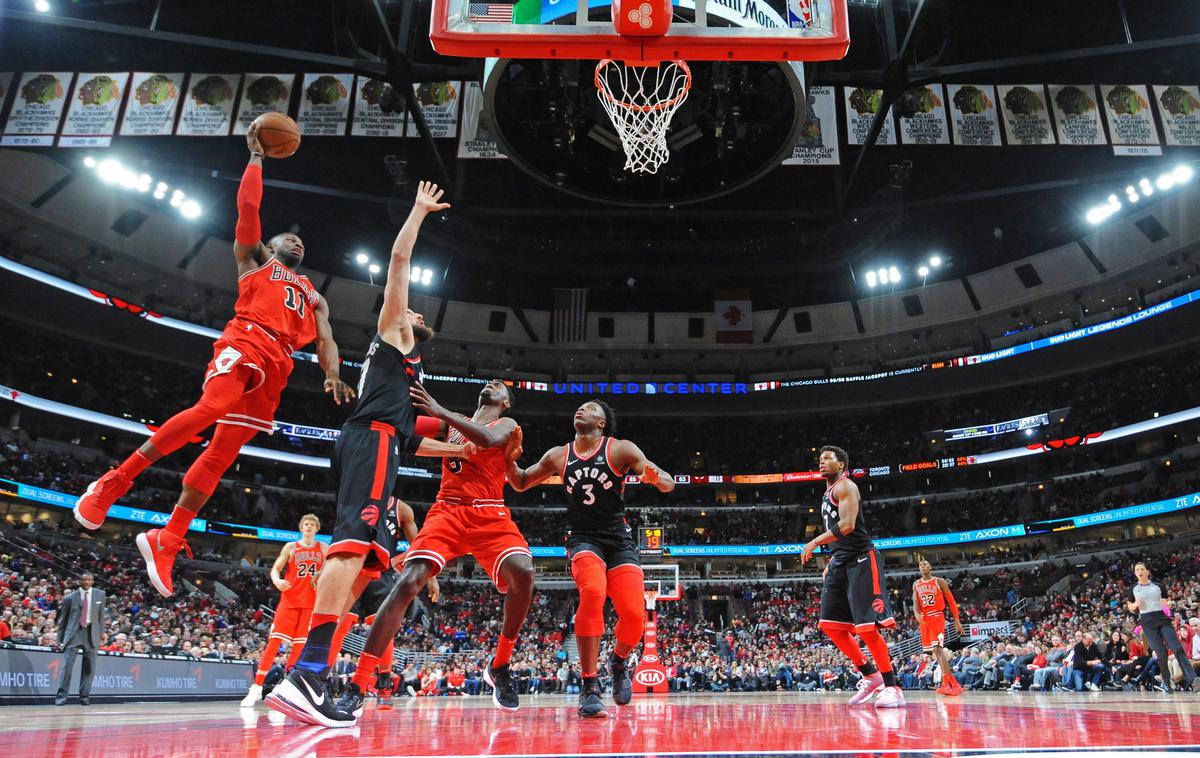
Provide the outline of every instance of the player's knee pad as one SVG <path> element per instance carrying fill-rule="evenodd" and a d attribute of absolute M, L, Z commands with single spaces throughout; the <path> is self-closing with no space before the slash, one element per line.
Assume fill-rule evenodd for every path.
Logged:
<path fill-rule="evenodd" d="M 591 553 L 581 553 L 571 561 L 571 571 L 579 592 L 579 603 L 575 617 L 575 629 L 578 636 L 588 637 L 601 636 L 604 628 L 603 613 L 607 583 L 605 566 L 598 556 Z"/>
<path fill-rule="evenodd" d="M 630 565 L 616 568 L 607 573 L 607 594 L 612 600 L 618 619 L 614 632 L 616 639 L 620 642 L 634 647 L 641 639 L 645 626 L 644 576 L 640 567 Z"/>

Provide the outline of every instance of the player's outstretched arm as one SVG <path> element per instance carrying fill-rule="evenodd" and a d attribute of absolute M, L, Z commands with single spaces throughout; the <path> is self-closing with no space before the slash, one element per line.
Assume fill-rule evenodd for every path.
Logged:
<path fill-rule="evenodd" d="M 289 542 L 285 544 L 276 560 L 273 564 L 270 573 L 270 577 L 272 582 L 277 589 L 282 592 L 289 590 L 292 586 L 283 576 L 284 571 L 291 558 L 293 550 L 293 544 Z"/>
<path fill-rule="evenodd" d="M 448 443 L 437 439 L 422 437 L 414 453 L 417 457 L 436 457 L 469 458 L 465 445 Z"/>
<path fill-rule="evenodd" d="M 642 482 L 654 486 L 663 493 L 674 491 L 675 485 L 674 477 L 663 469 L 647 459 L 638 446 L 630 440 L 614 439 L 611 453 L 614 465 L 619 470 L 631 470 L 640 477 Z"/>
<path fill-rule="evenodd" d="M 237 261 L 239 275 L 265 263 L 269 257 L 266 249 L 261 240 L 262 234 L 259 212 L 263 193 L 262 173 L 263 149 L 258 137 L 258 124 L 251 124 L 246 136 L 251 156 L 242 178 L 237 197 L 238 219 L 235 231 L 234 253 Z"/>
<path fill-rule="evenodd" d="M 324 391 L 332 395 L 335 403 L 340 406 L 343 402 L 349 402 L 355 398 L 355 391 L 340 378 L 340 356 L 338 346 L 334 340 L 329 320 L 329 308 L 327 302 L 323 296 L 318 295 L 318 303 L 314 310 L 317 330 L 316 351 L 318 362 L 325 374 Z"/>
<path fill-rule="evenodd" d="M 517 424 L 512 418 L 500 418 L 494 425 L 488 426 L 476 422 L 466 417 L 448 410 L 441 406 L 423 385 L 418 382 L 410 386 L 410 396 L 414 406 L 417 410 L 443 422 L 459 431 L 465 438 L 482 448 L 493 448 L 506 446 Z"/>
<path fill-rule="evenodd" d="M 507 463 L 506 474 L 509 485 L 518 492 L 523 492 L 539 484 L 562 470 L 565 462 L 566 450 L 565 446 L 558 446 L 547 451 L 537 463 L 527 469 L 520 469 L 516 464 L 516 458 L 519 457 L 521 433 L 518 426 L 518 431 L 508 445 L 508 450 L 512 452 L 515 440 L 517 456 L 509 457 L 510 453 L 506 453 Z"/>
<path fill-rule="evenodd" d="M 423 221 L 429 213 L 448 209 L 451 205 L 440 202 L 444 192 L 435 183 L 421 181 L 419 186 L 413 208 L 393 244 L 384 291 L 384 299 L 378 322 L 378 331 L 385 341 L 405 353 L 410 352 L 415 343 L 407 313 L 409 306 L 409 283 L 411 255 Z"/>

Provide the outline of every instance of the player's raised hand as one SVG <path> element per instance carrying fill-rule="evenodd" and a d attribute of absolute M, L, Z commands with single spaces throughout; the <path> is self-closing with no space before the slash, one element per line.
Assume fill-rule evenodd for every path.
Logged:
<path fill-rule="evenodd" d="M 516 425 L 510 435 L 505 447 L 505 457 L 508 462 L 515 462 L 520 458 L 523 452 L 522 441 L 523 443 L 523 431 L 520 425 Z"/>
<path fill-rule="evenodd" d="M 431 577 L 428 582 L 427 585 L 430 601 L 435 604 L 439 602 L 440 598 L 440 587 L 436 577 Z"/>
<path fill-rule="evenodd" d="M 427 213 L 434 213 L 451 208 L 451 204 L 440 202 L 445 190 L 439 188 L 435 183 L 424 181 L 420 181 L 414 205 Z"/>
<path fill-rule="evenodd" d="M 335 403 L 339 406 L 355 399 L 356 395 L 355 390 L 339 378 L 331 377 L 325 380 L 324 385 L 324 391 L 328 394 L 332 394 Z"/>
<path fill-rule="evenodd" d="M 249 150 L 253 153 L 257 153 L 261 155 L 265 155 L 265 151 L 259 138 L 259 134 L 260 124 L 256 119 L 248 128 L 246 136 L 247 143 Z"/>
<path fill-rule="evenodd" d="M 432 417 L 438 419 L 445 419 L 448 413 L 419 382 L 414 382 L 410 387 L 410 397 L 415 408 Z"/>

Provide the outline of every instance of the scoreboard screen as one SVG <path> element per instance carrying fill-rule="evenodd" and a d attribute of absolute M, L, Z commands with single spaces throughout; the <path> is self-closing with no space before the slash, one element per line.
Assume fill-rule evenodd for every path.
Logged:
<path fill-rule="evenodd" d="M 642 554 L 661 554 L 663 546 L 663 528 L 660 526 L 644 526 L 639 528 L 639 549 Z"/>

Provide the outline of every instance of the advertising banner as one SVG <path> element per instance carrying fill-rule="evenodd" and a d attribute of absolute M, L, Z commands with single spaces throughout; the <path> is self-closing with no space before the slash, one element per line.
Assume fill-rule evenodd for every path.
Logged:
<path fill-rule="evenodd" d="M 947 90 L 950 103 L 951 121 L 954 143 L 961 146 L 1002 146 L 997 110 L 995 89 L 993 85 L 947 84 Z"/>
<path fill-rule="evenodd" d="M 66 98 L 75 74 L 68 72 L 26 72 L 21 79 L 0 142 L 4 146 L 52 146 L 66 103 Z"/>
<path fill-rule="evenodd" d="M 106 147 L 110 145 L 115 131 L 117 118 L 130 76 L 126 71 L 105 73 L 82 73 L 78 75 L 77 85 L 71 101 L 58 143 L 59 147 Z"/>
<path fill-rule="evenodd" d="M 157 136 L 170 135 L 174 129 L 185 73 L 170 73 L 134 72 L 131 84 L 131 92 L 127 100 L 119 132 L 121 136 Z"/>

